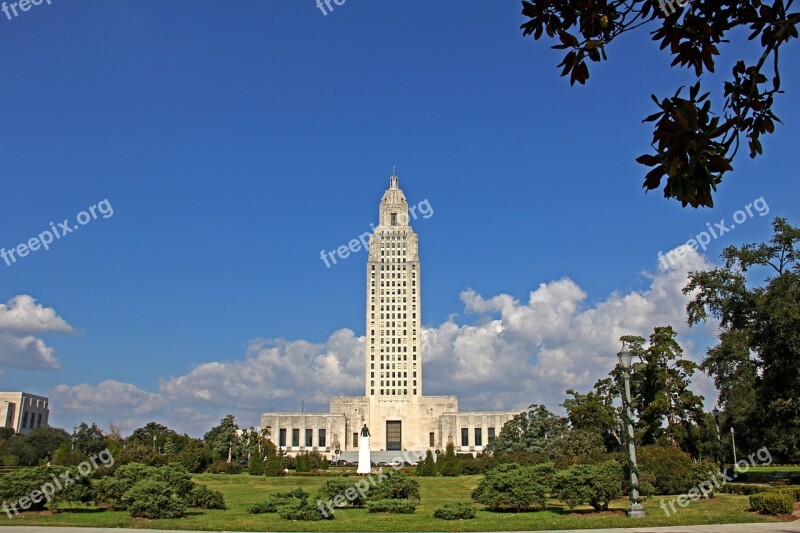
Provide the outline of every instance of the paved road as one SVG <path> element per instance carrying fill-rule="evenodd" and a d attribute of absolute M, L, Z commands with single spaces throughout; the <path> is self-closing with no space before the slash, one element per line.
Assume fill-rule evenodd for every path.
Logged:
<path fill-rule="evenodd" d="M 535 533 L 688 533 L 800 533 L 800 520 L 790 522 L 782 522 L 747 524 L 668 527 L 651 527 L 629 528 L 599 529 L 563 530 L 555 531 L 540 531 Z M 31 527 L 5 526 L 0 528 L 0 533 L 74 533 L 78 532 L 97 533 L 176 533 L 172 530 L 156 530 L 117 528 L 113 529 L 103 528 L 76 528 L 54 527 Z M 181 533 L 202 533 L 200 532 L 182 531 Z"/>

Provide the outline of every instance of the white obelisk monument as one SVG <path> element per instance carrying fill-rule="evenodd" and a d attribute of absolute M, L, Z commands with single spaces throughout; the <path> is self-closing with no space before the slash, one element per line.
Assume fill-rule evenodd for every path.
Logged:
<path fill-rule="evenodd" d="M 367 474 L 371 472 L 370 441 L 370 431 L 365 423 L 361 429 L 360 438 L 359 455 L 357 473 L 362 474 Z"/>

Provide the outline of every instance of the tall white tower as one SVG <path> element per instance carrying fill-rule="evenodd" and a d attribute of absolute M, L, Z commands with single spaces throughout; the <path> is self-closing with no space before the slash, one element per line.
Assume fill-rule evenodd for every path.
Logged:
<path fill-rule="evenodd" d="M 397 175 L 393 173 L 390 179 L 390 185 L 383 195 L 379 208 L 379 224 L 370 238 L 369 255 L 367 263 L 366 362 L 366 396 L 372 400 L 404 401 L 422 395 L 421 323 L 420 265 L 418 249 L 418 237 L 409 224 L 408 204 L 403 191 L 399 188 Z"/>

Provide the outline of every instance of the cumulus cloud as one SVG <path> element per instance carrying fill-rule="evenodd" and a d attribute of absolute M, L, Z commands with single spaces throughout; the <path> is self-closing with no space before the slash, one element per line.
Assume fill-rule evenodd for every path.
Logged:
<path fill-rule="evenodd" d="M 203 363 L 189 370 L 187 374 L 160 380 L 157 392 L 148 392 L 133 384 L 110 380 L 97 385 L 83 384 L 72 386 L 60 385 L 50 392 L 54 400 L 79 416 L 101 413 L 124 431 L 133 429 L 151 420 L 157 420 L 182 430 L 199 434 L 207 430 L 227 413 L 235 413 L 242 425 L 257 425 L 263 410 L 298 409 L 302 397 L 310 408 L 325 409 L 331 395 L 350 394 L 363 394 L 363 368 L 364 338 L 355 336 L 352 330 L 342 329 L 335 332 L 323 343 L 312 343 L 302 340 L 295 341 L 256 339 L 250 342 L 244 359 Z M 140 416 L 128 417 L 132 412 Z"/>
<path fill-rule="evenodd" d="M 506 293 L 487 297 L 468 289 L 461 294 L 466 319 L 453 316 L 439 326 L 423 328 L 423 374 L 425 395 L 458 394 L 461 410 L 522 409 L 531 403 L 543 403 L 556 410 L 567 388 L 587 390 L 614 367 L 621 335 L 649 336 L 655 326 L 673 325 L 688 357 L 698 358 L 694 351 L 695 342 L 708 342 L 709 334 L 687 329 L 685 315 L 687 297 L 681 293 L 688 272 L 713 267 L 704 257 L 687 247 L 672 263 L 662 262 L 656 271 L 641 273 L 648 282 L 647 289 L 613 294 L 593 305 L 587 305 L 587 295 L 574 281 L 564 278 L 537 286 L 523 302 Z M 67 408 L 86 413 L 101 406 L 111 420 L 140 425 L 154 418 L 186 432 L 205 432 L 226 413 L 235 413 L 242 425 L 257 424 L 261 411 L 298 410 L 301 396 L 309 409 L 325 410 L 331 394 L 363 395 L 364 339 L 348 329 L 337 330 L 324 343 L 259 339 L 251 341 L 243 359 L 202 363 L 185 374 L 160 380 L 157 392 L 148 392 L 132 384 L 107 381 L 97 385 L 58 386 L 52 395 Z M 709 382 L 699 377 L 701 392 L 710 392 Z"/>
<path fill-rule="evenodd" d="M 488 404 L 498 407 L 520 409 L 531 403 L 544 403 L 553 408 L 563 401 L 566 388 L 589 389 L 597 379 L 605 377 L 616 363 L 615 353 L 620 349 L 619 338 L 624 335 L 638 335 L 647 338 L 656 326 L 673 325 L 690 358 L 695 332 L 688 336 L 685 313 L 688 297 L 681 293 L 689 271 L 704 270 L 712 266 L 705 258 L 687 246 L 673 264 L 661 263 L 657 271 L 642 273 L 649 281 L 648 289 L 624 294 L 616 292 L 593 306 L 586 305 L 587 294 L 573 281 L 566 278 L 540 285 L 528 295 L 528 301 L 519 301 L 506 293 L 487 298 L 470 289 L 460 294 L 467 313 L 476 316 L 478 325 L 458 325 L 453 317 L 439 327 L 426 329 L 423 337 L 426 368 L 426 389 L 429 394 L 457 393 L 462 399 L 461 408 L 479 409 Z"/>
<path fill-rule="evenodd" d="M 22 294 L 12 298 L 5 304 L 0 304 L 0 366 L 34 370 L 51 370 L 58 369 L 60 365 L 53 348 L 47 346 L 43 340 L 33 335 L 51 332 L 74 334 L 75 330 L 51 308 L 40 305 L 30 295 Z"/>

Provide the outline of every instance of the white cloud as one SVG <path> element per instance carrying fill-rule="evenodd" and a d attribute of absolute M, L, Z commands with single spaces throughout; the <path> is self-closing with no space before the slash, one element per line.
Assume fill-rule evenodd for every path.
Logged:
<path fill-rule="evenodd" d="M 439 326 L 423 329 L 424 391 L 428 395 L 458 394 L 461 409 L 521 409 L 531 403 L 544 403 L 554 410 L 563 401 L 566 388 L 589 389 L 598 378 L 605 377 L 615 364 L 620 336 L 633 334 L 648 337 L 655 326 L 673 325 L 689 357 L 695 357 L 695 341 L 708 342 L 707 333 L 686 330 L 685 308 L 688 298 L 681 293 L 688 271 L 707 269 L 713 265 L 690 248 L 684 257 L 667 267 L 660 263 L 658 271 L 642 273 L 649 282 L 647 290 L 612 294 L 595 305 L 586 305 L 587 294 L 573 281 L 566 278 L 540 285 L 522 302 L 507 294 L 485 297 L 470 289 L 460 295 L 466 312 L 476 320 L 459 324 L 455 315 Z M 309 409 L 325 410 L 331 394 L 363 394 L 364 339 L 347 328 L 335 331 L 325 343 L 258 339 L 251 342 L 243 359 L 202 363 L 183 375 L 160 380 L 157 392 L 147 392 L 134 385 L 108 381 L 97 385 L 57 386 L 52 395 L 65 407 L 85 415 L 97 408 L 128 431 L 153 419 L 181 430 L 201 434 L 227 413 L 236 414 L 241 425 L 257 424 L 260 413 L 266 410 L 298 410 L 301 396 Z M 701 392 L 709 392 L 708 381 L 699 376 Z"/>
<path fill-rule="evenodd" d="M 12 298 L 5 304 L 0 304 L 0 366 L 36 370 L 54 370 L 60 367 L 53 348 L 47 346 L 43 340 L 32 335 L 50 332 L 74 334 L 75 330 L 51 308 L 40 305 L 29 295 L 22 294 Z"/>

